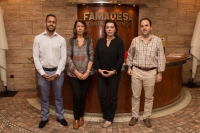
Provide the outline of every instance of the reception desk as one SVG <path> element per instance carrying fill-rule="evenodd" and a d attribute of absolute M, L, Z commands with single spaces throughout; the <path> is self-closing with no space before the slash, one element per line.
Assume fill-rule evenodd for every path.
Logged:
<path fill-rule="evenodd" d="M 182 84 L 182 67 L 185 62 L 190 58 L 187 54 L 182 56 L 170 56 L 166 57 L 167 61 L 166 65 L 166 69 L 163 74 L 163 79 L 160 83 L 156 83 L 155 88 L 153 109 L 159 108 L 171 104 L 176 101 L 181 97 L 182 91 L 181 92 Z M 132 94 L 131 87 L 131 78 L 127 73 L 127 69 L 128 67 L 124 64 L 122 68 L 121 77 L 120 84 L 119 82 L 118 97 L 118 102 L 117 109 L 116 113 L 130 113 L 131 111 L 131 98 Z M 97 87 L 97 71 L 95 71 L 88 91 L 86 105 L 85 112 L 90 113 L 101 113 L 100 103 L 99 103 Z M 73 99 L 72 92 L 66 71 L 65 72 L 65 81 L 63 91 L 64 108 L 68 110 L 73 110 Z M 144 93 L 142 90 L 142 93 L 140 105 L 140 111 L 143 111 L 144 107 Z M 51 89 L 50 98 L 50 104 L 54 106 L 54 97 Z M 39 89 L 37 89 L 37 96 L 39 99 L 41 95 Z"/>

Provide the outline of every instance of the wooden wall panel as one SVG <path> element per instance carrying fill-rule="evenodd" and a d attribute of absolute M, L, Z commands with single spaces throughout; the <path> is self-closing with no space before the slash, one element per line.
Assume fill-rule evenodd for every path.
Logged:
<path fill-rule="evenodd" d="M 125 46 L 125 50 L 128 50 L 129 47 L 133 38 L 137 36 L 138 36 L 138 20 L 139 8 L 138 6 L 134 7 L 131 5 L 113 5 L 105 4 L 102 6 L 99 5 L 101 4 L 91 4 L 87 5 L 78 5 L 78 19 L 84 19 L 84 13 L 90 12 L 88 13 L 90 14 L 86 15 L 85 20 L 87 24 L 88 28 L 88 35 L 93 38 L 94 48 L 96 45 L 96 43 L 98 39 L 104 36 L 104 31 L 103 33 L 104 28 L 104 24 L 106 17 L 105 17 L 107 12 L 111 17 L 115 20 L 118 25 L 118 33 L 119 37 L 123 40 Z M 123 19 L 127 19 L 123 17 L 121 18 L 122 20 L 117 19 L 117 15 L 115 18 L 114 15 L 110 15 L 113 11 L 115 14 L 120 13 L 126 13 L 132 17 L 132 20 L 125 20 Z M 103 13 L 103 20 L 95 20 L 95 15 L 96 11 L 98 13 Z M 94 19 L 92 19 L 92 12 L 94 15 Z"/>

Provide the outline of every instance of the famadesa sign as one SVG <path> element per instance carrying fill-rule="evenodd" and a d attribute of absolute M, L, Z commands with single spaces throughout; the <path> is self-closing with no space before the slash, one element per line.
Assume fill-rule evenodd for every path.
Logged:
<path fill-rule="evenodd" d="M 84 12 L 83 15 L 84 20 L 85 20 L 88 25 L 88 26 L 93 25 L 104 25 L 104 21 L 108 19 L 111 19 L 116 21 L 117 25 L 126 26 L 128 26 L 132 24 L 132 14 L 129 14 L 125 12 L 116 12 L 118 13 L 114 12 Z"/>

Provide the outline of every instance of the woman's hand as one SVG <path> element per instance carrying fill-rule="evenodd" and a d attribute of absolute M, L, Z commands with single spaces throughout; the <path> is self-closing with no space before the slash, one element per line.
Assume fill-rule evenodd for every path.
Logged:
<path fill-rule="evenodd" d="M 86 80 L 88 77 L 90 73 L 91 72 L 87 71 L 82 75 L 81 80 Z"/>
<path fill-rule="evenodd" d="M 75 70 L 74 74 L 75 72 L 75 74 L 78 79 L 82 80 L 82 78 L 83 74 L 79 72 L 76 70 Z"/>
<path fill-rule="evenodd" d="M 111 71 L 98 69 L 98 71 L 101 75 L 105 77 L 109 77 L 115 74 L 115 72 L 113 70 Z"/>

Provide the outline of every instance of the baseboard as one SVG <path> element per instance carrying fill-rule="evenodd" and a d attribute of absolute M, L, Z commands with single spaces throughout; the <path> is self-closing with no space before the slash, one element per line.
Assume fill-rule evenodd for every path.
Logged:
<path fill-rule="evenodd" d="M 13 97 L 19 92 L 17 91 L 2 91 L 4 92 L 0 92 L 0 97 Z"/>

